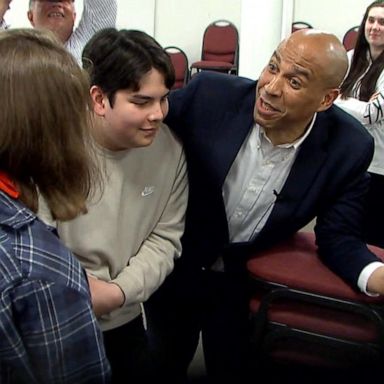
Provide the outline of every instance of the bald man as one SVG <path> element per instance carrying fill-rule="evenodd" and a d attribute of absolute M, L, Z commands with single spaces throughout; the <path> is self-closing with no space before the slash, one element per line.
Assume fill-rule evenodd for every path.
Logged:
<path fill-rule="evenodd" d="M 319 249 L 326 263 L 358 290 L 384 293 L 382 278 L 370 273 L 370 266 L 378 260 L 367 248 L 361 237 L 362 202 L 369 180 L 366 171 L 373 154 L 373 140 L 360 123 L 332 104 L 337 96 L 348 65 L 345 49 L 335 36 L 311 29 L 295 32 L 278 46 L 257 81 L 206 71 L 194 77 L 187 87 L 171 94 L 169 98 L 170 108 L 166 123 L 180 135 L 184 143 L 189 169 L 190 196 L 181 258 L 176 261 L 174 271 L 146 305 L 148 325 L 153 344 L 162 358 L 164 374 L 173 382 L 184 383 L 188 366 L 194 355 L 201 331 L 206 366 L 209 382 L 245 382 L 247 355 L 248 298 L 246 293 L 244 265 L 249 252 L 267 248 L 292 235 L 311 221 L 317 219 L 315 230 Z"/>

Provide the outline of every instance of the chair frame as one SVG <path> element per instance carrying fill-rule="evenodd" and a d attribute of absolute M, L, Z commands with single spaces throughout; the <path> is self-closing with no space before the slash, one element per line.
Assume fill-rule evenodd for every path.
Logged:
<path fill-rule="evenodd" d="M 350 352 L 351 363 L 354 355 L 367 357 L 364 362 L 378 365 L 384 363 L 384 311 L 382 307 L 383 300 L 368 298 L 361 294 L 364 299 L 362 302 L 346 298 L 325 296 L 319 292 L 313 292 L 297 287 L 288 286 L 280 282 L 272 282 L 250 273 L 250 292 L 258 306 L 257 310 L 251 308 L 251 324 L 252 328 L 251 339 L 252 354 L 258 356 L 267 356 L 272 352 L 274 341 L 285 338 L 291 338 L 334 348 Z M 279 318 L 287 317 L 287 309 L 283 307 L 283 312 L 276 304 L 279 300 L 287 300 L 300 306 L 306 304 L 315 305 L 321 311 L 336 311 L 347 314 L 352 317 L 358 315 L 361 319 L 365 318 L 370 322 L 375 331 L 375 339 L 370 341 L 346 338 L 312 329 L 303 329 L 294 317 L 290 324 L 280 322 Z M 255 298 L 255 292 L 264 293 L 261 297 Z M 298 308 L 292 307 L 290 315 Z M 296 315 L 301 313 L 295 311 Z"/>
<path fill-rule="evenodd" d="M 190 78 L 190 74 L 189 63 L 188 58 L 184 50 L 183 51 L 180 47 L 169 45 L 171 46 L 166 46 L 164 49 L 170 57 L 173 65 L 174 65 L 173 61 L 172 60 L 173 55 L 182 55 L 185 61 L 185 67 L 183 85 L 184 86 L 187 84 Z M 183 87 L 175 87 L 175 85 L 172 89 L 177 89 Z M 176 69 L 174 66 L 175 70 L 175 76 L 176 74 Z M 176 80 L 178 79 L 175 79 L 175 84 L 176 86 Z"/>
<path fill-rule="evenodd" d="M 306 29 L 312 29 L 313 27 L 312 25 L 307 22 L 303 21 L 294 21 L 296 22 L 292 22 L 291 29 L 291 33 L 293 33 L 299 30 Z"/>
<path fill-rule="evenodd" d="M 368 320 L 373 322 L 377 329 L 378 334 L 378 338 L 384 342 L 384 323 L 383 312 L 378 305 L 372 304 L 365 304 L 321 295 L 290 288 L 279 284 L 264 281 L 253 277 L 253 283 L 259 286 L 267 287 L 271 290 L 261 299 L 258 313 L 251 315 L 257 317 L 258 326 L 252 336 L 252 342 L 257 342 L 261 340 L 262 336 L 261 331 L 267 326 L 273 325 L 275 327 L 285 329 L 290 329 L 286 325 L 280 324 L 272 320 L 268 320 L 269 307 L 279 299 L 290 299 L 305 303 L 315 304 L 324 307 L 343 311 L 364 316 Z M 295 332 L 314 336 L 316 338 L 324 340 L 334 340 L 335 343 L 351 345 L 362 347 L 363 343 L 352 340 L 348 340 L 330 336 L 323 334 L 306 330 L 306 331 L 295 328 Z M 384 357 L 384 345 L 369 343 L 364 343 L 364 347 L 370 345 Z"/>
<path fill-rule="evenodd" d="M 191 64 L 190 71 L 190 76 L 192 76 L 193 69 L 194 71 L 199 72 L 202 70 L 210 70 L 222 72 L 227 72 L 227 73 L 236 75 L 238 74 L 239 60 L 239 35 L 238 30 L 234 23 L 226 19 L 218 19 L 209 24 L 205 29 L 203 34 L 201 54 L 201 59 Z M 209 31 L 210 27 L 219 26 L 221 24 L 233 28 L 236 34 L 236 47 L 234 53 L 234 59 L 232 65 L 228 68 L 227 64 L 225 67 L 219 65 L 219 66 L 208 65 L 203 67 L 199 67 L 199 63 L 203 62 L 207 63 L 211 60 L 206 60 L 205 56 L 205 52 L 206 36 Z"/>

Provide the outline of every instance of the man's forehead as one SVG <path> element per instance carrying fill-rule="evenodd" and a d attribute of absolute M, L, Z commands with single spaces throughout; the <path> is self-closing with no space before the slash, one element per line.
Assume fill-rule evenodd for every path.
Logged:
<path fill-rule="evenodd" d="M 76 1 L 74 0 L 30 0 L 29 5 L 31 8 L 33 4 L 37 5 L 41 5 L 41 6 L 45 5 L 49 5 L 51 3 L 55 3 L 60 4 L 66 5 L 64 4 L 70 5 L 74 7 L 75 6 L 74 2 Z"/>
<path fill-rule="evenodd" d="M 289 66 L 290 70 L 294 72 L 298 75 L 301 75 L 307 78 L 310 78 L 314 71 L 314 61 L 310 54 L 306 51 L 305 47 L 301 46 L 287 44 L 287 42 L 283 42 L 276 50 L 273 55 L 279 63 L 283 63 Z"/>

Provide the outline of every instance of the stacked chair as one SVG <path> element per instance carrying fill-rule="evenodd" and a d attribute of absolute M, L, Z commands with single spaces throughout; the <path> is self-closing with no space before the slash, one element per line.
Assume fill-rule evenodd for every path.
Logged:
<path fill-rule="evenodd" d="M 380 297 L 371 297 L 356 291 L 323 264 L 318 256 L 314 232 L 299 232 L 286 242 L 252 256 L 246 264 L 251 284 L 251 299 L 250 304 L 252 344 L 252 358 L 284 381 L 292 374 L 296 383 L 304 382 L 318 378 L 319 382 L 329 378 L 355 378 L 360 374 L 365 378 L 384 367 L 384 299 Z M 384 250 L 373 246 L 368 247 L 384 261 Z M 300 377 L 306 374 L 306 378 L 300 381 Z"/>
<path fill-rule="evenodd" d="M 233 74 L 238 74 L 239 52 L 239 35 L 236 26 L 231 22 L 227 20 L 217 20 L 207 26 L 203 36 L 201 59 L 202 60 L 192 63 L 190 71 L 191 74 L 204 70 L 210 70 Z"/>
<path fill-rule="evenodd" d="M 174 46 L 169 46 L 164 48 L 170 57 L 175 71 L 175 83 L 172 89 L 176 89 L 184 87 L 187 83 L 189 79 L 189 65 L 187 56 L 185 52 L 181 48 Z"/>

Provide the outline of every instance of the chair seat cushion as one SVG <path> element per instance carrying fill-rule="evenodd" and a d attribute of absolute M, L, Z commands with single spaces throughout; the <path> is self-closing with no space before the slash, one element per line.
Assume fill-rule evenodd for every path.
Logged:
<path fill-rule="evenodd" d="M 310 232 L 299 232 L 286 242 L 256 254 L 247 261 L 247 269 L 251 276 L 268 282 L 272 282 L 292 288 L 337 298 L 361 302 L 372 303 L 383 302 L 383 298 L 379 297 L 370 297 L 362 293 L 356 291 L 328 268 L 322 262 L 318 256 L 314 233 Z M 384 260 L 384 250 L 373 246 L 368 246 L 376 255 Z"/>
<path fill-rule="evenodd" d="M 231 63 L 220 61 L 200 61 L 193 63 L 190 68 L 207 69 L 222 69 L 229 70 L 233 68 L 233 64 Z"/>

